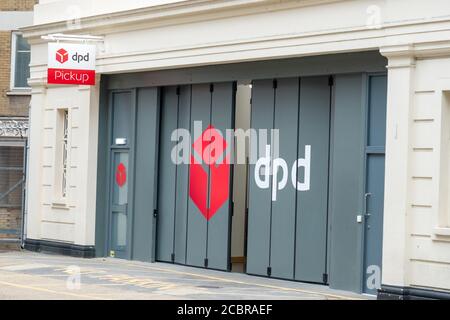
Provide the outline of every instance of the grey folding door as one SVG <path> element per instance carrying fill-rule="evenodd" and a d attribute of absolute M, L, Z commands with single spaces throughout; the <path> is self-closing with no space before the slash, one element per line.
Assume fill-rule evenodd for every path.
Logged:
<path fill-rule="evenodd" d="M 258 80 L 253 82 L 252 99 L 251 128 L 257 129 L 278 129 L 279 148 L 275 148 L 276 133 L 268 133 L 267 145 L 271 146 L 270 155 L 272 163 L 277 158 L 283 159 L 287 166 L 283 172 L 275 174 L 270 172 L 268 188 L 262 188 L 256 182 L 256 176 L 262 173 L 255 169 L 255 163 L 250 164 L 249 185 L 249 208 L 247 254 L 247 273 L 312 282 L 323 282 L 326 271 L 327 223 L 330 117 L 330 108 L 331 90 L 328 77 L 310 77 L 306 78 L 287 78 L 275 80 Z M 265 144 L 258 141 L 259 157 L 264 155 Z M 288 176 L 284 187 L 280 187 L 278 183 L 283 179 L 283 174 Z M 297 188 L 297 182 L 302 182 L 307 187 Z M 303 166 L 299 163 L 310 163 Z M 274 187 L 276 196 L 274 200 Z"/>
<path fill-rule="evenodd" d="M 232 144 L 226 137 L 226 129 L 232 129 L 234 124 L 234 107 L 235 85 L 231 82 L 224 83 L 201 84 L 167 87 L 163 87 L 161 106 L 159 165 L 158 214 L 157 225 L 157 247 L 156 254 L 157 260 L 202 267 L 225 270 L 229 270 L 229 255 L 230 239 L 232 167 L 230 160 Z M 224 147 L 208 153 L 208 147 L 219 144 Z M 189 146 L 188 150 L 182 146 Z"/>

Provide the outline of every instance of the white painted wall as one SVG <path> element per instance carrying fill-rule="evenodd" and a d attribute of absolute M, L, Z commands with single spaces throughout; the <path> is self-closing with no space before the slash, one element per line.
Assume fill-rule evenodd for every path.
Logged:
<path fill-rule="evenodd" d="M 389 76 L 387 133 L 384 237 L 383 248 L 383 283 L 394 285 L 408 285 L 425 288 L 450 289 L 450 211 L 447 203 L 450 181 L 449 177 L 450 109 L 449 95 L 450 85 L 450 77 L 446 71 L 450 66 L 450 59 L 447 52 L 441 57 L 423 58 L 420 51 L 414 52 L 404 48 L 396 48 L 386 55 L 390 57 Z"/>
<path fill-rule="evenodd" d="M 440 130 L 449 121 L 443 97 L 450 88 L 450 2 L 445 0 L 394 0 L 322 1 L 318 0 L 286 1 L 253 0 L 205 1 L 199 0 L 177 1 L 157 7 L 151 0 L 111 1 L 66 0 L 40 1 L 35 12 L 35 27 L 23 29 L 32 44 L 31 81 L 33 92 L 31 118 L 31 143 L 29 189 L 29 200 L 28 236 L 32 238 L 57 240 L 85 244 L 94 244 L 95 194 L 98 103 L 97 88 L 46 86 L 46 44 L 39 39 L 41 35 L 58 32 L 87 33 L 105 36 L 105 43 L 98 48 L 97 62 L 99 74 L 163 69 L 212 64 L 380 49 L 389 58 L 385 213 L 383 256 L 383 283 L 390 285 L 430 287 L 450 289 L 450 225 L 438 221 L 449 214 L 444 200 L 450 179 L 444 172 L 448 163 L 447 140 Z M 52 208 L 52 156 L 55 107 L 67 105 L 73 109 L 71 142 L 76 148 L 71 157 L 71 201 L 67 210 Z M 71 4 L 81 8 L 79 23 L 74 30 L 61 18 Z"/>
<path fill-rule="evenodd" d="M 92 87 L 83 86 L 71 87 L 64 87 L 60 86 L 47 88 L 41 84 L 34 83 L 33 88 L 32 106 L 30 116 L 33 122 L 30 133 L 30 156 L 28 187 L 28 208 L 27 237 L 34 239 L 54 240 L 85 245 L 95 245 L 95 217 L 96 167 L 98 124 L 98 86 Z M 56 136 L 56 123 L 57 111 L 60 107 L 69 109 L 69 134 L 68 185 L 68 196 L 63 202 L 58 196 L 59 181 L 54 180 L 55 171 L 56 143 L 60 142 Z"/>
<path fill-rule="evenodd" d="M 448 191 L 440 194 L 442 188 L 448 189 L 450 182 L 448 173 L 450 133 L 448 125 L 450 119 L 448 94 L 450 89 L 450 74 L 446 71 L 450 69 L 450 57 L 431 59 L 417 60 L 414 74 L 413 89 L 413 96 L 411 112 L 411 136 L 410 173 L 409 178 L 410 194 L 408 218 L 408 237 L 406 250 L 410 252 L 409 259 L 409 284 L 416 286 L 450 289 L 450 213 L 448 206 L 440 205 L 449 198 Z M 443 135 L 439 134 L 441 125 L 445 125 Z M 441 117 L 444 110 L 445 117 Z"/>

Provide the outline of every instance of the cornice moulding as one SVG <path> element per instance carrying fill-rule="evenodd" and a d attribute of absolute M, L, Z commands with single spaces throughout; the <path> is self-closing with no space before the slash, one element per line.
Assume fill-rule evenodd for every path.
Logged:
<path fill-rule="evenodd" d="M 426 42 L 414 44 L 400 45 L 384 46 L 380 48 L 380 53 L 384 56 L 390 59 L 397 58 L 412 58 L 416 59 L 433 57 L 450 56 L 450 40 L 448 41 L 438 41 Z"/>
<path fill-rule="evenodd" d="M 193 0 L 191 1 L 142 8 L 85 17 L 80 19 L 80 28 L 69 29 L 66 21 L 61 21 L 35 25 L 23 28 L 21 30 L 26 38 L 32 42 L 41 42 L 40 37 L 44 35 L 55 33 L 77 33 L 90 31 L 94 34 L 112 33 L 120 31 L 135 30 L 151 27 L 157 27 L 174 24 L 181 24 L 194 21 L 201 21 L 239 15 L 244 15 L 252 13 L 265 12 L 272 10 L 278 10 L 339 2 L 350 1 L 352 0 L 282 0 Z"/>

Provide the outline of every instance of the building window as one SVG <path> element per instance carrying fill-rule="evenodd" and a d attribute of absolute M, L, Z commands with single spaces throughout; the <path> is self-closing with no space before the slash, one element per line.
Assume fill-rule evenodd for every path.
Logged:
<path fill-rule="evenodd" d="M 55 173 L 54 192 L 55 198 L 54 205 L 67 205 L 66 201 L 68 197 L 69 180 L 68 176 L 70 156 L 69 151 L 70 147 L 69 142 L 69 109 L 57 109 L 57 115 L 55 133 L 56 138 L 55 149 Z"/>
<path fill-rule="evenodd" d="M 11 47 L 11 89 L 28 89 L 29 87 L 27 81 L 30 75 L 30 70 L 29 66 L 30 62 L 30 47 L 27 41 L 22 36 L 20 33 L 13 32 L 12 36 Z"/>
<path fill-rule="evenodd" d="M 434 233 L 438 236 L 450 236 L 450 172 L 450 91 L 443 91 L 438 93 L 441 97 L 441 104 L 440 113 L 437 118 L 440 125 L 436 126 L 440 132 L 438 132 L 439 142 L 437 148 L 438 161 L 439 165 L 435 166 L 435 180 L 437 184 L 437 202 L 435 206 L 434 225 Z"/>

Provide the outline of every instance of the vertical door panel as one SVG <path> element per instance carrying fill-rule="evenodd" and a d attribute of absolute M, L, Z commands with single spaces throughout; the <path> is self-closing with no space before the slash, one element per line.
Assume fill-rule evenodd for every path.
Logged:
<path fill-rule="evenodd" d="M 157 247 L 156 252 L 158 261 L 171 261 L 171 257 L 174 247 L 174 243 L 175 207 L 177 194 L 175 189 L 176 183 L 177 166 L 171 161 L 171 153 L 173 148 L 177 143 L 170 140 L 172 133 L 178 126 L 178 96 L 176 91 L 176 87 L 164 87 L 162 95 L 161 122 L 160 136 L 159 163 L 159 173 L 163 178 L 159 180 L 158 207 L 157 232 Z"/>
<path fill-rule="evenodd" d="M 189 167 L 188 163 L 184 163 L 177 166 L 176 175 L 176 192 L 175 215 L 174 253 L 174 259 L 175 263 L 186 264 L 186 250 L 187 228 L 187 220 L 189 196 L 188 192 L 189 184 Z M 178 128 L 185 129 L 190 131 L 191 105 L 191 85 L 180 87 L 180 91 L 178 111 Z M 190 146 L 192 141 L 186 144 Z M 176 149 L 180 152 L 183 150 Z"/>
<path fill-rule="evenodd" d="M 209 268 L 226 270 L 229 268 L 230 228 L 231 184 L 231 167 L 230 160 L 232 145 L 232 140 L 225 142 L 227 145 L 218 161 L 210 170 L 211 183 L 210 184 L 210 209 L 215 210 L 216 203 L 219 208 L 208 222 L 207 255 Z M 212 125 L 221 132 L 222 136 L 226 141 L 226 130 L 233 128 L 234 92 L 234 87 L 232 82 L 226 83 L 216 83 L 213 90 L 211 111 Z"/>
<path fill-rule="evenodd" d="M 248 228 L 247 251 L 247 273 L 259 275 L 267 275 L 267 269 L 269 265 L 270 241 L 270 235 L 271 227 L 270 223 L 271 209 L 271 187 L 266 189 L 262 189 L 255 183 L 255 163 L 249 165 L 249 209 Z M 274 100 L 273 80 L 258 80 L 253 82 L 252 95 L 251 128 L 257 130 L 261 129 L 266 130 L 273 128 Z M 259 141 L 251 141 L 252 144 L 258 143 L 258 157 L 265 155 L 264 146 Z M 268 136 L 267 144 L 270 144 L 270 136 Z M 271 178 L 269 184 L 271 186 Z"/>
<path fill-rule="evenodd" d="M 364 290 L 366 293 L 375 294 L 381 283 L 382 257 L 383 213 L 384 197 L 385 152 L 386 118 L 387 84 L 387 77 L 384 75 L 370 76 L 369 87 L 368 126 L 368 136 L 366 150 L 367 163 L 366 166 L 366 186 L 365 223 L 365 237 L 364 278 Z"/>
<path fill-rule="evenodd" d="M 328 186 L 330 111 L 330 88 L 327 77 L 309 77 L 300 79 L 300 102 L 298 158 L 305 158 L 305 145 L 311 145 L 310 191 L 304 192 L 297 192 L 297 207 L 295 280 L 312 282 L 323 282 L 323 275 L 326 271 L 326 257 Z M 298 181 L 304 182 L 304 170 L 298 170 Z"/>
<path fill-rule="evenodd" d="M 387 84 L 387 75 L 378 75 L 376 76 L 371 76 L 369 84 L 369 98 L 368 121 L 368 140 L 367 145 L 370 146 L 380 147 L 384 148 L 386 137 L 386 118 Z"/>
<path fill-rule="evenodd" d="M 207 246 L 207 222 L 204 216 L 203 216 L 194 202 L 190 199 L 188 207 L 188 223 L 186 263 L 190 265 L 203 267 L 205 262 Z M 211 101 L 210 84 L 197 84 L 192 86 L 191 125 L 192 144 L 201 136 L 202 132 L 208 127 L 211 122 L 211 112 L 210 114 Z M 209 169 L 203 161 L 202 166 L 203 170 L 197 170 L 202 173 L 194 177 L 191 173 L 189 184 L 190 188 L 204 188 L 206 180 L 206 188 L 209 183 L 208 179 Z M 201 131 L 197 132 L 193 130 L 195 121 L 201 121 L 202 126 Z M 197 155 L 199 158 L 203 155 Z M 193 149 L 191 153 L 195 152 Z"/>
<path fill-rule="evenodd" d="M 384 196 L 384 185 L 385 159 L 384 154 L 369 154 L 367 158 L 367 171 L 366 192 L 371 195 L 367 197 L 365 224 L 365 247 L 364 280 L 364 292 L 372 294 L 376 294 L 381 282 L 382 245 L 383 212 Z"/>
<path fill-rule="evenodd" d="M 283 173 L 281 168 L 275 176 L 275 171 L 272 178 L 276 180 L 272 186 L 278 189 L 278 183 L 281 182 L 283 174 L 287 180 L 285 187 L 276 191 L 276 200 L 272 200 L 270 261 L 271 275 L 278 278 L 283 278 L 292 279 L 294 275 L 295 214 L 296 212 L 296 190 L 293 186 L 291 180 L 291 172 L 292 166 L 297 158 L 298 115 L 299 82 L 298 78 L 278 79 L 275 94 L 274 129 L 279 129 L 279 157 L 285 161 L 287 165 L 287 171 Z M 274 143 L 271 148 L 275 148 Z"/>
<path fill-rule="evenodd" d="M 132 217 L 131 204 L 132 175 L 133 171 L 132 164 L 133 155 L 128 153 L 133 139 L 132 132 L 135 108 L 132 91 L 125 91 L 123 92 L 112 92 L 111 107 L 110 111 L 112 116 L 111 127 L 110 155 L 109 202 L 109 241 L 108 245 L 109 253 L 119 258 L 130 258 L 131 254 Z M 120 138 L 121 145 L 116 145 Z"/>
<path fill-rule="evenodd" d="M 361 290 L 361 228 L 356 219 L 362 212 L 364 160 L 364 140 L 365 114 L 363 106 L 363 78 L 361 74 L 351 74 L 349 75 L 339 75 L 335 77 L 334 98 L 334 121 L 331 190 L 331 221 L 330 244 L 331 248 L 330 257 L 330 287 L 357 292 Z"/>
<path fill-rule="evenodd" d="M 158 88 L 146 88 L 144 89 L 138 89 L 137 96 L 136 126 L 135 161 L 134 188 L 133 225 L 133 253 L 132 258 L 136 260 L 147 261 L 155 261 L 156 224 L 156 219 L 153 214 L 156 207 L 158 193 L 157 184 L 159 137 L 159 123 L 160 101 Z"/>
<path fill-rule="evenodd" d="M 127 142 L 130 143 L 131 134 L 132 126 L 132 119 L 131 92 L 114 92 L 112 95 L 112 144 L 114 145 L 117 138 L 123 138 L 127 139 Z"/>
<path fill-rule="evenodd" d="M 114 255 L 119 258 L 127 258 L 129 245 L 128 236 L 129 234 L 128 229 L 130 218 L 128 211 L 129 193 L 129 156 L 127 151 L 113 151 L 112 156 L 112 197 L 110 206 L 111 208 L 111 226 L 110 249 L 115 253 Z"/>

